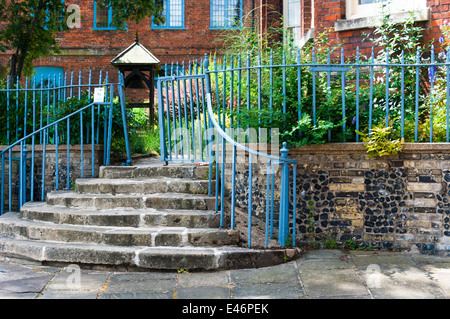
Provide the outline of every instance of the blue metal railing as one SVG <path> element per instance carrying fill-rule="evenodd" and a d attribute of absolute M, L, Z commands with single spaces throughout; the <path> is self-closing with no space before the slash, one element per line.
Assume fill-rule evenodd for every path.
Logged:
<path fill-rule="evenodd" d="M 262 191 L 262 186 L 255 183 L 254 161 L 256 156 L 264 159 L 267 181 L 265 189 L 267 237 L 275 236 L 272 228 L 277 221 L 279 242 L 282 246 L 291 235 L 295 245 L 295 216 L 296 204 L 296 179 L 289 176 L 296 176 L 297 163 L 287 158 L 286 144 L 282 143 L 281 155 L 253 150 L 245 143 L 255 143 L 260 147 L 279 139 L 294 146 L 317 142 L 360 142 L 360 132 L 370 135 L 376 127 L 392 127 L 391 137 L 408 142 L 449 142 L 450 88 L 450 51 L 437 52 L 432 45 L 428 50 L 418 48 L 417 51 L 380 50 L 376 56 L 374 48 L 366 49 L 363 55 L 358 47 L 354 55 L 345 57 L 343 49 L 334 52 L 326 48 L 314 48 L 310 50 L 257 52 L 223 57 L 220 63 L 213 57 L 205 57 L 205 64 L 195 61 L 181 67 L 166 67 L 166 76 L 158 78 L 158 96 L 161 142 L 161 160 L 166 162 L 175 161 L 206 162 L 209 166 L 210 187 L 207 194 L 213 196 L 212 178 L 215 174 L 216 210 L 221 212 L 221 227 L 227 226 L 225 207 L 225 171 L 231 168 L 231 207 L 229 227 L 234 228 L 234 214 L 238 189 L 236 177 L 237 162 L 236 149 L 244 151 L 248 156 L 244 187 L 248 192 L 246 202 L 248 209 L 249 245 L 251 241 L 251 223 L 254 210 L 263 211 L 262 207 L 254 208 L 254 195 Z M 274 194 L 274 165 L 281 165 L 281 182 L 278 186 L 279 194 Z M 274 202 L 279 197 L 278 221 L 274 216 Z M 321 131 L 320 126 L 325 124 L 326 129 Z M 309 118 L 311 124 L 303 125 Z"/>
<path fill-rule="evenodd" d="M 73 83 L 73 72 L 70 84 L 50 86 L 37 88 L 34 80 L 32 89 L 28 89 L 28 79 L 25 80 L 25 87 L 21 87 L 18 81 L 14 87 L 10 87 L 8 78 L 6 88 L 0 89 L 0 94 L 6 97 L 5 105 L 7 122 L 6 131 L 8 145 L 1 153 L 1 215 L 7 207 L 10 212 L 14 209 L 20 210 L 21 206 L 28 201 L 44 200 L 48 188 L 61 189 L 60 173 L 64 173 L 66 177 L 66 184 L 63 188 L 70 189 L 72 185 L 71 177 L 71 168 L 74 162 L 71 150 L 71 145 L 80 144 L 80 177 L 85 177 L 85 145 L 90 145 L 91 159 L 91 171 L 90 176 L 95 177 L 96 161 L 100 164 L 109 165 L 112 139 L 114 96 L 118 93 L 123 127 L 127 159 L 127 164 L 131 163 L 131 156 L 128 138 L 128 131 L 125 106 L 123 80 L 119 74 L 120 83 L 108 83 L 108 75 L 103 83 L 100 72 L 98 84 L 91 83 L 91 71 L 89 77 L 89 84 L 82 85 L 80 72 L 78 85 Z M 48 153 L 47 149 L 50 144 L 54 146 L 54 186 L 46 186 L 46 174 Z M 93 102 L 91 95 L 96 87 L 102 87 L 105 91 L 105 97 L 103 102 L 97 101 Z M 95 159 L 96 145 L 103 143 L 103 158 Z M 72 110 L 60 110 L 68 104 L 73 98 L 77 107 Z M 37 159 L 36 145 L 42 146 L 42 158 Z M 39 161 L 42 161 L 40 178 L 35 171 Z M 66 153 L 66 161 L 62 159 L 58 153 L 62 147 Z M 13 205 L 13 194 L 17 186 L 17 205 Z M 18 162 L 18 172 L 13 174 L 13 162 Z M 35 194 L 35 185 L 40 186 L 40 194 Z M 10 116 L 13 103 L 15 108 L 15 116 Z M 6 205 L 6 185 L 8 192 L 8 204 Z M 10 100 L 10 96 L 15 96 L 15 101 Z M 103 125 L 103 133 L 99 130 Z M 31 163 L 27 170 L 27 162 Z M 28 100 L 29 94 L 33 99 Z M 31 110 L 27 107 L 32 104 Z M 6 170 L 9 171 L 6 179 Z"/>
<path fill-rule="evenodd" d="M 236 225 L 237 187 L 237 166 L 243 164 L 248 172 L 247 218 L 248 246 L 252 246 L 252 226 L 255 213 L 252 202 L 253 198 L 253 176 L 255 161 L 263 159 L 266 170 L 265 245 L 269 246 L 269 238 L 278 237 L 278 243 L 282 246 L 287 245 L 289 236 L 295 236 L 295 213 L 296 205 L 289 205 L 290 191 L 290 166 L 294 167 L 292 176 L 296 176 L 297 161 L 287 158 L 288 151 L 285 143 L 281 151 L 273 149 L 277 155 L 271 155 L 255 150 L 236 141 L 233 131 L 231 122 L 227 123 L 225 111 L 226 107 L 226 96 L 218 108 L 213 109 L 211 82 L 211 76 L 218 74 L 208 70 L 209 63 L 206 58 L 204 63 L 195 62 L 189 65 L 189 72 L 183 67 L 180 75 L 171 71 L 171 76 L 158 77 L 157 81 L 161 153 L 161 160 L 165 162 L 203 162 L 209 166 L 209 178 L 208 196 L 215 196 L 215 210 L 220 212 L 220 226 L 235 229 Z M 229 212 L 226 211 L 225 202 L 226 190 L 225 171 L 229 169 L 231 164 L 231 176 L 230 195 L 231 207 Z M 280 195 L 275 196 L 275 177 L 281 164 L 281 174 Z M 237 158 L 238 149 L 248 155 L 248 161 L 239 162 Z M 232 148 L 232 154 L 231 161 L 227 158 L 227 145 Z M 214 99 L 220 99 L 220 93 L 217 89 Z M 296 183 L 295 178 L 291 177 L 294 188 Z M 274 206 L 279 197 L 279 208 Z M 297 194 L 293 193 L 294 202 Z M 212 184 L 215 178 L 215 188 Z"/>

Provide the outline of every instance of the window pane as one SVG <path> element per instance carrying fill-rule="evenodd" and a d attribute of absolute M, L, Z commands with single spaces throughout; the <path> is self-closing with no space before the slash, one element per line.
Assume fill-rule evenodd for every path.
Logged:
<path fill-rule="evenodd" d="M 211 7 L 211 26 L 214 27 L 220 28 L 241 27 L 241 0 L 212 0 Z"/>
<path fill-rule="evenodd" d="M 228 22 L 227 20 L 228 26 L 230 26 L 236 27 L 240 26 L 240 1 L 238 0 L 228 0 Z"/>
<path fill-rule="evenodd" d="M 300 17 L 301 13 L 300 6 L 300 0 L 288 0 L 288 26 L 300 26 Z"/>
<path fill-rule="evenodd" d="M 182 0 L 169 0 L 169 6 L 170 22 L 170 26 L 173 27 L 181 27 L 183 26 L 182 15 L 182 9 L 183 11 L 182 4 Z"/>
<path fill-rule="evenodd" d="M 215 27 L 225 27 L 225 0 L 212 0 L 212 25 Z"/>
<path fill-rule="evenodd" d="M 110 26 L 109 15 L 109 8 L 102 8 L 98 5 L 97 4 L 96 11 L 96 27 L 99 28 L 107 28 Z"/>
<path fill-rule="evenodd" d="M 166 7 L 167 1 L 161 0 L 157 0 L 156 3 L 156 4 L 164 6 L 161 12 L 161 16 L 164 17 L 165 21 L 166 22 L 159 22 L 155 21 L 154 24 L 156 26 L 166 26 L 167 20 L 167 9 Z"/>
<path fill-rule="evenodd" d="M 384 0 L 359 0 L 358 4 L 361 5 L 368 4 L 372 4 L 386 1 Z"/>

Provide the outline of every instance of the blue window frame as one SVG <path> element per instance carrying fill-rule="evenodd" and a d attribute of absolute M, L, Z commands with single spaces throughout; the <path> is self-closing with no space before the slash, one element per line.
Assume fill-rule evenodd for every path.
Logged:
<path fill-rule="evenodd" d="M 112 8 L 113 7 L 109 6 L 105 8 L 101 8 L 97 3 L 97 1 L 94 1 L 94 8 L 93 25 L 94 23 L 93 29 L 96 30 L 116 30 L 117 28 L 112 26 Z"/>
<path fill-rule="evenodd" d="M 59 79 L 63 80 L 64 74 L 63 68 L 59 67 L 43 66 L 39 66 L 41 67 L 35 67 L 34 70 L 36 72 L 34 76 L 36 81 L 36 87 L 39 88 L 50 88 L 54 87 L 58 83 Z M 56 82 L 55 84 L 55 80 L 56 78 Z"/>
<path fill-rule="evenodd" d="M 210 29 L 237 29 L 242 28 L 242 0 L 211 0 L 210 5 Z"/>
<path fill-rule="evenodd" d="M 185 8 L 184 0 L 160 0 L 156 2 L 163 7 L 161 14 L 164 17 L 165 21 L 164 23 L 158 23 L 152 19 L 152 29 L 184 29 L 184 6 Z"/>

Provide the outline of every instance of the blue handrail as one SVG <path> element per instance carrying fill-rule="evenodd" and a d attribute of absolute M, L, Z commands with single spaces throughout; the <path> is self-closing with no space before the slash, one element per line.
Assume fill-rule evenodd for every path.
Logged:
<path fill-rule="evenodd" d="M 249 174 L 248 181 L 248 217 L 247 225 L 248 237 L 247 239 L 249 248 L 252 243 L 252 222 L 253 208 L 252 204 L 253 190 L 253 155 L 267 159 L 266 195 L 266 234 L 265 243 L 267 247 L 269 242 L 269 237 L 273 237 L 273 231 L 269 233 L 269 224 L 273 225 L 273 209 L 274 197 L 270 195 L 270 178 L 273 164 L 282 164 L 282 171 L 280 197 L 279 224 L 278 243 L 284 247 L 289 236 L 289 171 L 289 164 L 293 164 L 293 185 L 295 185 L 297 160 L 287 158 L 288 154 L 287 144 L 284 142 L 281 151 L 281 156 L 276 156 L 257 151 L 247 147 L 235 141 L 232 137 L 227 134 L 215 119 L 215 114 L 212 107 L 210 82 L 209 61 L 205 55 L 204 65 L 206 81 L 206 93 L 207 109 L 209 120 L 217 133 L 215 138 L 222 139 L 222 175 L 221 179 L 222 183 L 221 188 L 221 225 L 223 228 L 224 210 L 224 202 L 225 158 L 225 141 L 231 144 L 233 148 L 232 167 L 232 183 L 231 188 L 232 192 L 231 223 L 231 228 L 234 229 L 235 214 L 236 164 L 236 148 L 239 148 L 249 153 L 249 165 L 248 170 Z M 296 225 L 295 217 L 296 213 L 295 194 L 295 186 L 293 189 L 292 222 L 293 236 L 295 236 L 295 230 Z M 269 205 L 271 208 L 272 214 L 269 216 Z M 293 243 L 295 246 L 295 237 L 294 238 Z M 219 197 L 216 195 L 216 202 Z M 222 121 L 225 122 L 225 116 Z M 215 179 L 218 180 L 218 175 Z M 216 188 L 216 194 L 218 193 Z"/>
<path fill-rule="evenodd" d="M 1 152 L 1 202 L 0 213 L 3 214 L 5 210 L 5 181 L 6 161 L 9 161 L 8 187 L 9 211 L 12 211 L 12 184 L 13 179 L 11 163 L 14 159 L 19 162 L 18 179 L 18 210 L 26 201 L 35 199 L 34 189 L 35 181 L 35 154 L 36 136 L 42 146 L 42 155 L 41 188 L 40 201 L 45 199 L 45 177 L 47 144 L 51 144 L 49 130 L 53 129 L 53 143 L 55 147 L 55 155 L 56 159 L 54 164 L 55 174 L 54 187 L 59 190 L 59 176 L 60 168 L 58 146 L 60 144 L 59 135 L 63 135 L 67 142 L 67 165 L 65 172 L 67 179 L 66 189 L 71 188 L 70 177 L 70 167 L 71 157 L 70 152 L 72 121 L 77 115 L 79 122 L 79 139 L 81 150 L 80 177 L 84 178 L 84 143 L 91 144 L 91 176 L 95 177 L 95 144 L 99 142 L 99 132 L 95 117 L 100 116 L 100 106 L 105 106 L 104 133 L 104 157 L 98 161 L 109 166 L 112 138 L 113 109 L 114 89 L 116 85 L 119 95 L 127 158 L 126 166 L 131 163 L 131 156 L 128 133 L 123 86 L 123 79 L 119 77 L 121 81 L 117 84 L 111 83 L 101 84 L 101 78 L 99 85 L 106 87 L 109 94 L 105 102 L 93 102 L 51 123 L 47 120 L 47 124 L 39 128 L 35 129 L 35 96 L 33 102 L 33 132 L 28 134 L 9 145 Z M 78 87 L 80 97 L 82 84 L 73 85 L 73 79 L 70 86 L 58 87 L 58 90 L 70 89 L 72 95 L 73 87 Z M 20 146 L 20 158 L 13 158 L 13 148 Z M 28 152 L 26 142 L 31 138 L 31 158 L 27 157 Z M 84 122 L 84 112 L 88 111 L 92 120 Z M 27 178 L 27 161 L 31 161 L 30 178 Z M 58 126 L 65 122 L 67 123 L 67 128 L 58 131 Z M 30 184 L 30 194 L 27 194 L 27 179 Z M 91 131 L 84 137 L 84 129 Z M 54 105 L 56 105 L 56 95 L 54 95 Z M 95 106 L 98 106 L 98 112 L 95 111 Z M 27 118 L 26 112 L 23 118 Z M 5 91 L 9 94 L 10 89 Z M 88 82 L 91 83 L 91 77 Z"/>

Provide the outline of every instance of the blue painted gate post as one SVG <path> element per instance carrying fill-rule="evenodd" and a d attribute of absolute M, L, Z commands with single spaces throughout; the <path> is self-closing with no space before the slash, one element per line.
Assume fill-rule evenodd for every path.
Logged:
<path fill-rule="evenodd" d="M 280 245 L 284 247 L 286 244 L 286 239 L 288 238 L 289 228 L 289 165 L 287 161 L 282 161 L 282 174 L 281 179 L 280 200 L 279 223 L 279 236 L 278 241 Z M 287 159 L 289 150 L 286 148 L 287 144 L 286 142 L 283 142 L 283 147 L 280 151 L 282 159 Z"/>

